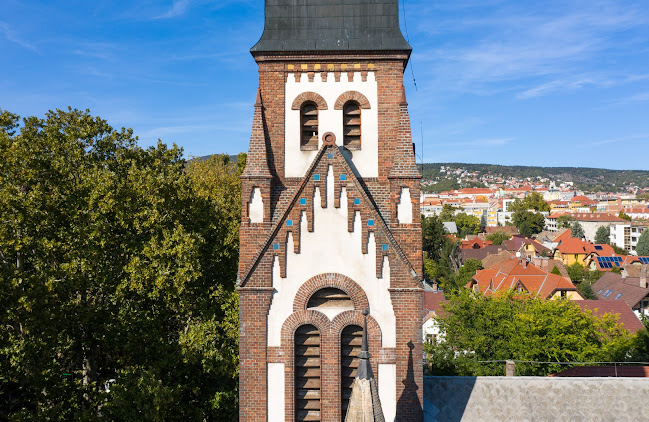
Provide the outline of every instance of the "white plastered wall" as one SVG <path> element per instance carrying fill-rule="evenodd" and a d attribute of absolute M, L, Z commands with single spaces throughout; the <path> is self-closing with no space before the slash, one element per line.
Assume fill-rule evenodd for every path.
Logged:
<path fill-rule="evenodd" d="M 279 272 L 279 264 L 276 259 L 273 268 L 272 282 L 275 290 L 268 315 L 268 346 L 281 346 L 281 326 L 293 311 L 293 301 L 298 290 L 302 284 L 313 277 L 325 273 L 338 273 L 346 276 L 358 283 L 368 297 L 371 315 L 377 322 L 382 330 L 382 347 L 396 347 L 396 321 L 389 292 L 390 282 L 390 270 L 387 258 L 383 262 L 382 277 L 376 278 L 376 251 L 374 234 L 370 232 L 366 254 L 362 254 L 361 218 L 359 213 L 355 213 L 354 229 L 351 233 L 347 231 L 347 207 L 346 190 L 341 191 L 340 207 L 335 209 L 333 198 L 329 197 L 327 201 L 328 208 L 321 208 L 318 198 L 314 198 L 314 231 L 310 233 L 307 229 L 306 215 L 302 214 L 301 231 L 301 245 L 299 254 L 294 253 L 292 237 L 288 239 L 286 263 L 286 278 L 281 278 Z M 333 184 L 333 173 L 330 169 L 327 179 L 328 187 L 320 192 L 333 196 L 333 190 L 328 188 Z"/>
<path fill-rule="evenodd" d="M 249 217 L 251 223 L 259 223 L 263 222 L 263 200 L 261 196 L 260 188 L 256 187 L 252 189 L 251 196 L 249 204 Z"/>
<path fill-rule="evenodd" d="M 395 420 L 396 412 L 396 364 L 378 364 L 378 383 L 379 397 L 386 422 L 392 422 Z"/>
<path fill-rule="evenodd" d="M 400 224 L 412 224 L 412 205 L 410 191 L 408 187 L 402 187 L 400 195 L 400 200 L 397 209 L 397 219 Z"/>
<path fill-rule="evenodd" d="M 284 363 L 267 363 L 267 376 L 269 387 L 272 382 L 272 388 L 269 388 L 267 394 L 267 410 L 268 422 L 285 422 L 285 395 L 284 382 L 285 378 L 284 373 Z"/>
<path fill-rule="evenodd" d="M 337 145 L 342 146 L 343 142 L 343 110 L 335 110 L 334 105 L 339 96 L 348 91 L 356 91 L 364 95 L 370 103 L 370 108 L 361 110 L 361 149 L 357 151 L 352 151 L 354 165 L 363 177 L 378 177 L 378 122 L 377 103 L 378 91 L 374 72 L 368 72 L 367 79 L 364 83 L 360 72 L 355 72 L 352 83 L 348 81 L 347 73 L 343 72 L 340 77 L 340 82 L 335 82 L 334 72 L 327 72 L 327 80 L 323 83 L 320 72 L 315 74 L 313 82 L 309 82 L 307 75 L 302 73 L 300 82 L 296 82 L 295 73 L 289 73 L 285 88 L 285 177 L 303 177 L 318 151 L 301 151 L 300 146 L 300 110 L 292 110 L 293 101 L 299 95 L 305 92 L 315 92 L 325 99 L 328 109 L 319 111 L 319 126 L 318 130 L 319 140 L 318 147 L 322 147 L 322 135 L 327 132 L 333 132 L 337 139 Z"/>

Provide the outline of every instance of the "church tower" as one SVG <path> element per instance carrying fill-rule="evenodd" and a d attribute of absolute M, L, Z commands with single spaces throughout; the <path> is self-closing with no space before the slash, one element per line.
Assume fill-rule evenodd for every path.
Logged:
<path fill-rule="evenodd" d="M 385 421 L 422 421 L 422 266 L 419 174 L 416 168 L 402 74 L 412 51 L 399 30 L 398 0 L 266 0 L 264 34 L 251 51 L 259 69 L 259 86 L 256 97 L 247 166 L 242 176 L 242 211 L 238 289 L 240 297 L 240 418 L 242 422 L 265 421 L 344 421 L 361 353 L 364 313 L 367 310 L 367 347 Z"/>

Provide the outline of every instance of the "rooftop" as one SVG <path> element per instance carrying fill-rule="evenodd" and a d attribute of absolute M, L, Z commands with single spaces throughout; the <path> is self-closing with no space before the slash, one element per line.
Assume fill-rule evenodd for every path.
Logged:
<path fill-rule="evenodd" d="M 290 51 L 294 52 L 311 51 L 323 52 L 332 51 L 400 51 L 410 54 L 411 48 L 404 38 L 399 27 L 399 4 L 397 0 L 265 0 L 265 25 L 263 34 L 257 44 L 251 49 L 251 53 Z"/>

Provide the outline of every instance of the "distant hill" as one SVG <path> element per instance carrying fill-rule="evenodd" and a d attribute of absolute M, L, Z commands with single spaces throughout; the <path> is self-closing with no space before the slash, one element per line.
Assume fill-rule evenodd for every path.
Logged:
<path fill-rule="evenodd" d="M 614 170 L 595 168 L 569 167 L 544 167 L 522 166 L 509 166 L 485 164 L 451 163 L 430 163 L 423 164 L 422 177 L 427 180 L 445 179 L 450 178 L 444 173 L 440 173 L 440 167 L 462 168 L 470 172 L 477 172 L 482 176 L 489 175 L 500 176 L 504 178 L 531 179 L 546 178 L 558 182 L 573 182 L 578 189 L 589 191 L 605 191 L 618 192 L 625 191 L 627 187 L 634 186 L 641 188 L 649 188 L 649 171 L 639 170 Z"/>

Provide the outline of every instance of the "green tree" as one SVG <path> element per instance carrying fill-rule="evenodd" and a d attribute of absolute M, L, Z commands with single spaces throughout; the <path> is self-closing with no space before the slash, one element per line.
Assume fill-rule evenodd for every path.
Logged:
<path fill-rule="evenodd" d="M 508 210 L 512 212 L 533 210 L 539 212 L 549 212 L 551 208 L 548 203 L 544 200 L 542 195 L 538 192 L 534 192 L 529 195 L 523 199 L 517 199 L 512 202 L 509 206 Z"/>
<path fill-rule="evenodd" d="M 446 222 L 455 221 L 455 212 L 460 209 L 459 207 L 455 207 L 449 204 L 444 204 L 442 208 L 442 210 L 439 216 L 439 217 L 442 222 Z"/>
<path fill-rule="evenodd" d="M 623 248 L 620 247 L 614 244 L 610 244 L 610 245 L 613 249 L 616 255 L 628 255 L 628 251 L 627 251 Z"/>
<path fill-rule="evenodd" d="M 555 265 L 552 270 L 551 273 L 557 275 L 561 275 L 561 273 L 558 267 Z"/>
<path fill-rule="evenodd" d="M 442 289 L 446 292 L 451 293 L 459 290 L 460 286 L 456 283 L 456 274 L 459 269 L 459 247 L 457 243 L 445 236 L 444 227 L 440 218 L 436 216 L 430 217 L 422 217 L 422 243 L 424 254 L 424 269 L 427 279 L 436 280 Z"/>
<path fill-rule="evenodd" d="M 459 286 L 464 286 L 471 281 L 476 272 L 483 269 L 481 261 L 472 258 L 466 260 L 460 268 L 457 275 L 456 280 L 456 284 Z"/>
<path fill-rule="evenodd" d="M 641 234 L 638 239 L 637 245 L 636 248 L 636 252 L 638 256 L 649 256 L 649 229 L 645 229 Z"/>
<path fill-rule="evenodd" d="M 597 230 L 595 235 L 595 239 L 594 240 L 596 244 L 609 244 L 610 242 L 610 226 L 600 226 Z"/>
<path fill-rule="evenodd" d="M 468 235 L 475 235 L 480 233 L 481 225 L 480 219 L 474 216 L 470 216 L 465 213 L 458 213 L 455 217 L 455 222 L 458 228 L 458 233 L 460 238 L 464 238 Z"/>
<path fill-rule="evenodd" d="M 234 286 L 237 268 L 239 190 L 236 166 L 211 179 L 198 177 L 196 167 L 187 168 L 180 149 L 159 144 L 146 150 L 138 147 L 130 129 L 115 130 L 101 119 L 79 110 L 49 111 L 44 118 L 25 118 L 18 133 L 18 117 L 4 111 L 0 115 L 0 307 L 4 311 L 0 333 L 0 378 L 3 400 L 0 406 L 0 419 L 23 420 L 193 420 L 237 420 L 238 326 L 238 301 Z M 213 187 L 224 183 L 227 189 Z"/>
<path fill-rule="evenodd" d="M 518 228 L 519 233 L 527 237 L 530 237 L 542 231 L 545 225 L 545 217 L 539 213 L 535 213 L 525 210 L 515 212 L 512 216 L 512 222 Z"/>
<path fill-rule="evenodd" d="M 600 278 L 603 273 L 597 270 L 591 271 L 586 268 L 578 262 L 576 262 L 571 265 L 566 267 L 566 269 L 571 280 L 576 286 L 582 296 L 586 299 L 598 299 L 592 289 L 592 284 L 596 282 Z"/>
<path fill-rule="evenodd" d="M 628 221 L 632 221 L 632 218 L 627 214 L 622 211 L 620 211 L 618 215 L 618 217 Z"/>
<path fill-rule="evenodd" d="M 510 235 L 501 230 L 499 230 L 486 236 L 486 240 L 488 240 L 492 242 L 492 244 L 496 245 L 500 245 L 505 241 L 510 239 L 511 237 Z"/>
<path fill-rule="evenodd" d="M 563 214 L 557 218 L 557 225 L 559 229 L 570 228 L 570 226 L 577 220 L 572 215 L 568 214 Z"/>
<path fill-rule="evenodd" d="M 585 234 L 583 228 L 579 222 L 578 221 L 574 221 L 570 227 L 572 237 L 580 239 L 584 239 L 585 238 Z"/>
<path fill-rule="evenodd" d="M 466 290 L 460 294 L 451 298 L 444 313 L 438 317 L 441 331 L 445 333 L 445 341 L 424 345 L 429 361 L 428 372 L 432 374 L 477 375 L 504 375 L 504 361 L 510 359 L 517 361 L 554 362 L 549 364 L 516 363 L 516 375 L 544 376 L 567 368 L 557 362 L 615 361 L 623 358 L 632 343 L 632 337 L 617 324 L 614 316 L 609 315 L 599 318 L 581 310 L 575 303 L 565 300 L 544 300 L 511 292 L 489 297 Z M 484 361 L 499 361 L 492 364 Z"/>

